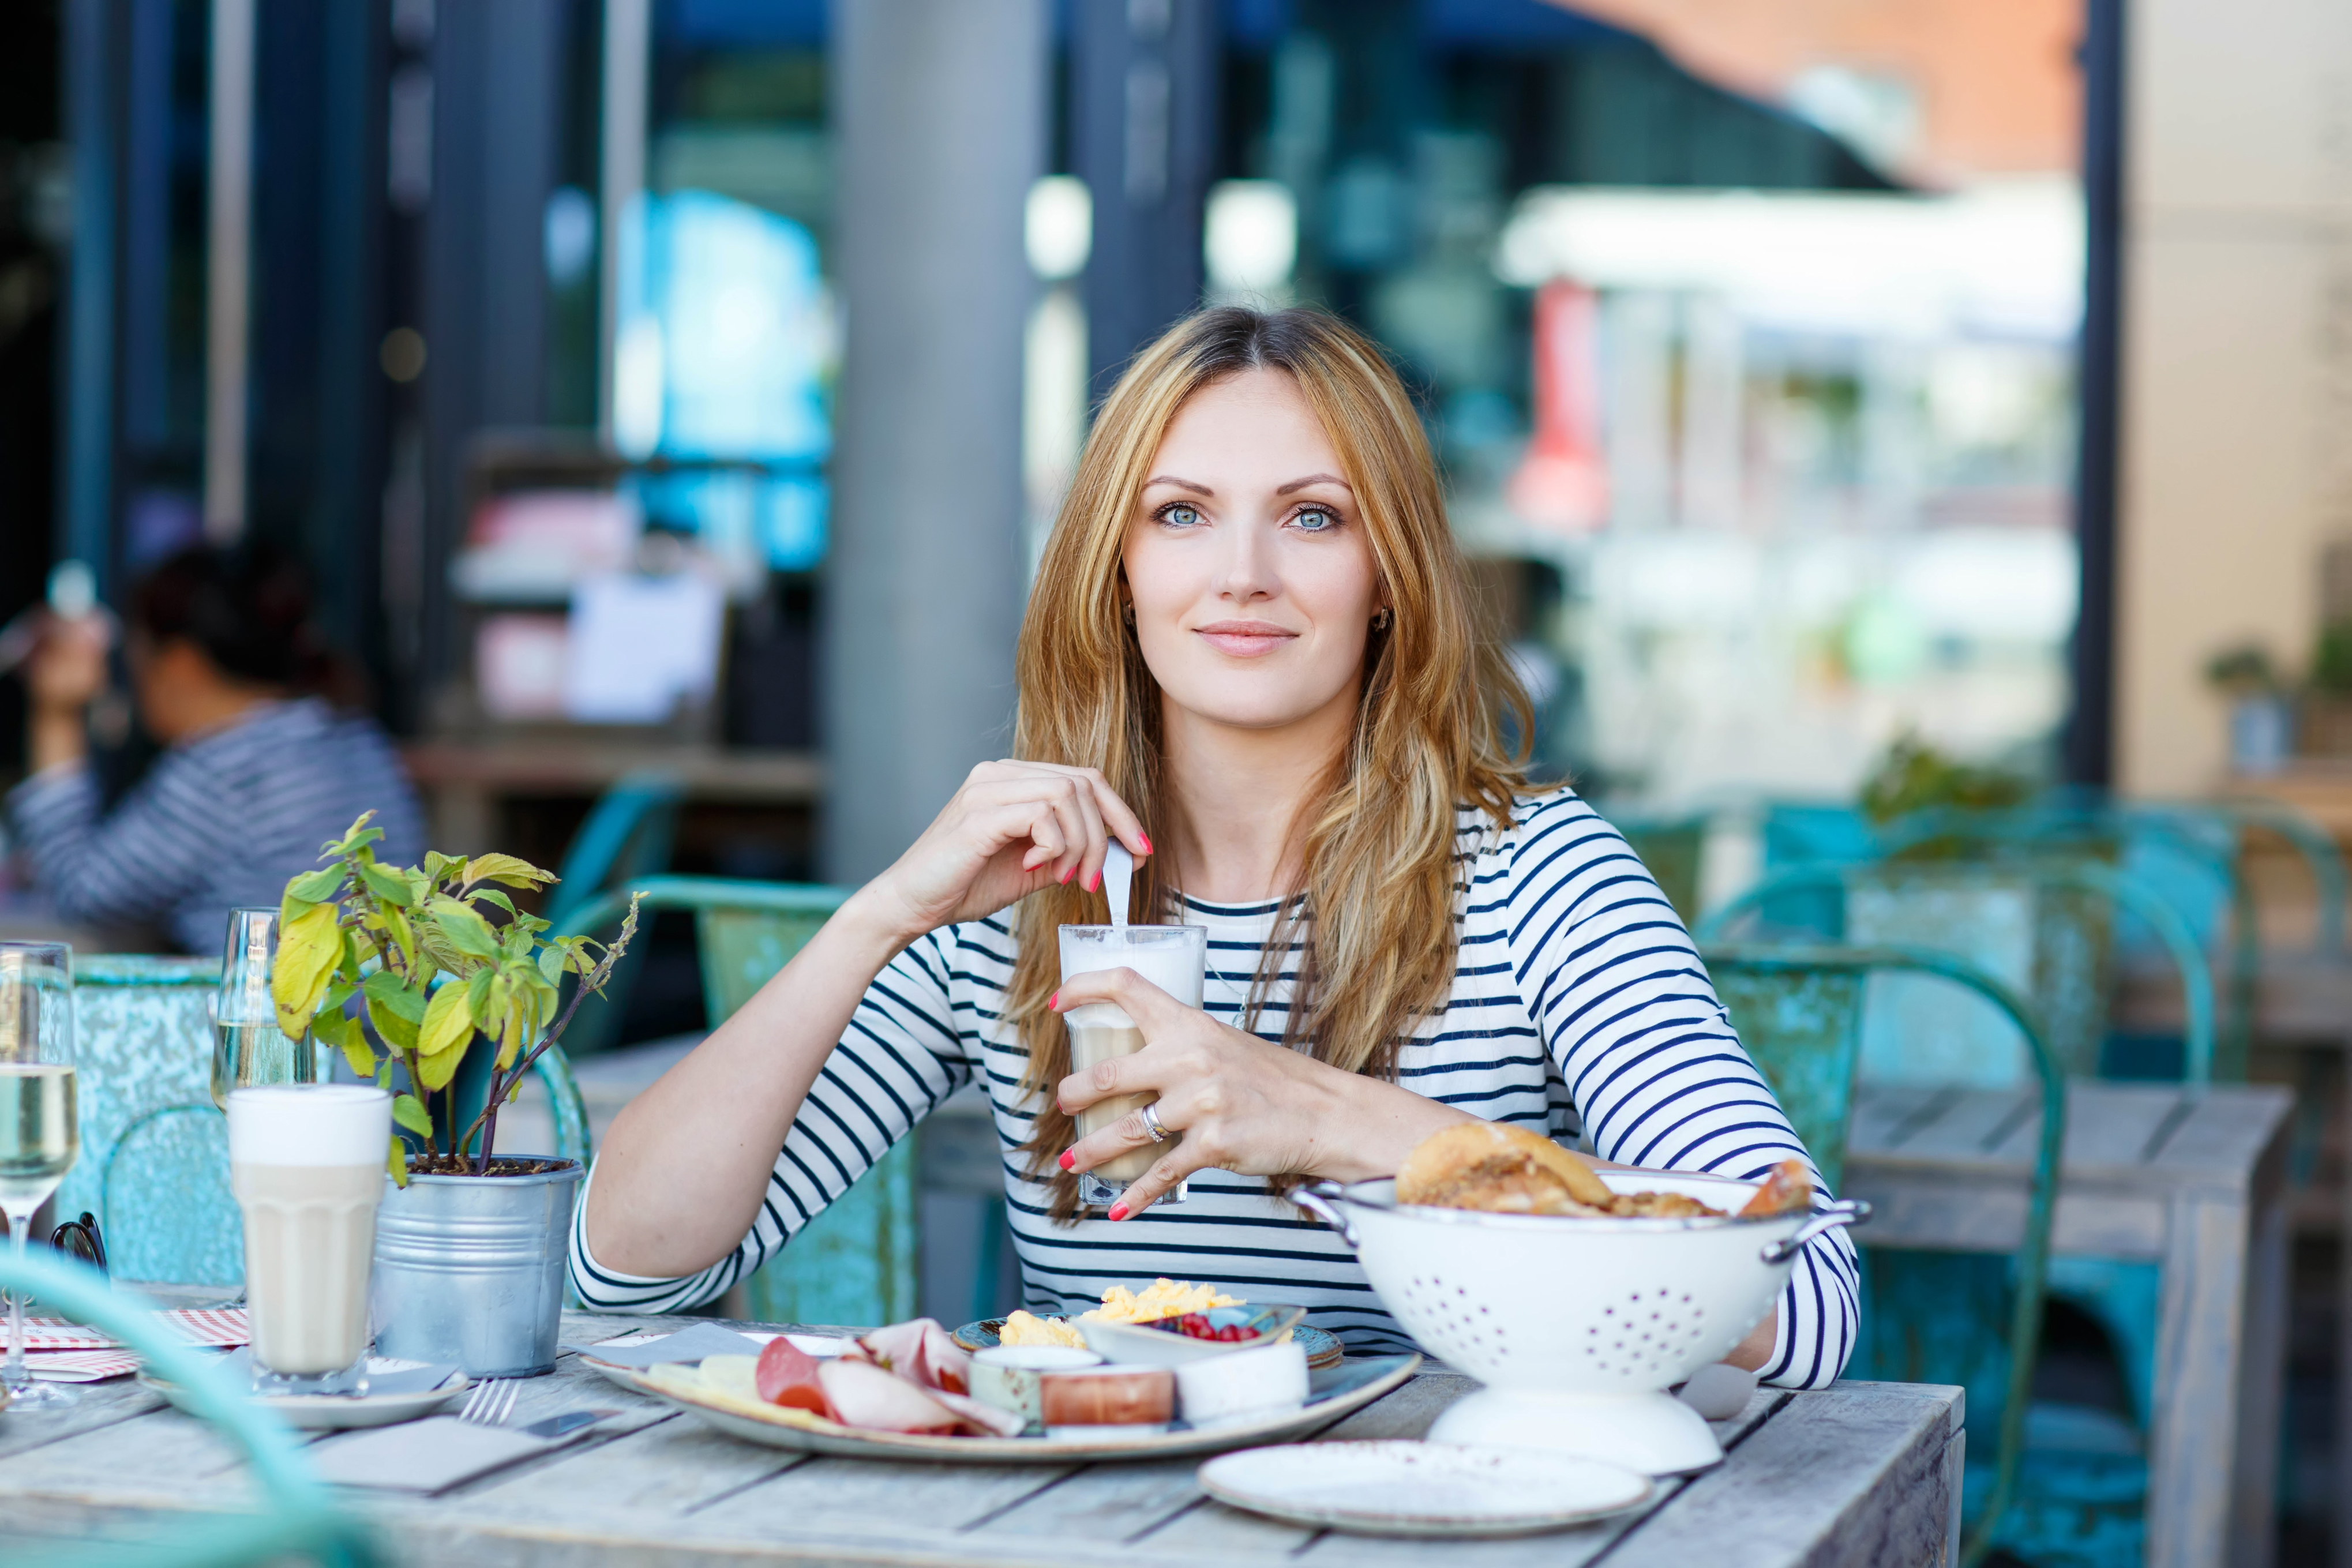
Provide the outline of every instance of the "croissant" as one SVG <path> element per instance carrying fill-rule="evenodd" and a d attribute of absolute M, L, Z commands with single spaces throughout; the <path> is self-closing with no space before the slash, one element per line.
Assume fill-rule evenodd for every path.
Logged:
<path fill-rule="evenodd" d="M 1517 1127 L 1485 1121 L 1454 1125 L 1425 1139 L 1412 1151 L 1397 1173 L 1397 1199 L 1402 1204 L 1509 1213 L 1574 1215 L 1609 1212 L 1615 1195 L 1585 1159 L 1544 1137 Z"/>

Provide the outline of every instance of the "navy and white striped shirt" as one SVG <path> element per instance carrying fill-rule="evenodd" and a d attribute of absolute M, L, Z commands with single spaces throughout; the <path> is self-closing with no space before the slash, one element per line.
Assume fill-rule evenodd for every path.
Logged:
<path fill-rule="evenodd" d="M 1730 1026 L 1680 921 L 1622 837 L 1569 790 L 1521 797 L 1507 831 L 1465 807 L 1456 831 L 1467 882 L 1460 900 L 1458 963 L 1447 1007 L 1399 1052 L 1400 1083 L 1488 1120 L 1516 1122 L 1626 1163 L 1754 1178 L 1803 1149 Z M 977 1080 L 992 1100 L 1028 1308 L 1042 1313 L 1084 1310 L 1114 1282 L 1139 1288 L 1160 1275 L 1213 1283 L 1245 1298 L 1295 1302 L 1360 1353 L 1409 1344 L 1338 1236 L 1269 1194 L 1264 1180 L 1206 1170 L 1192 1177 L 1189 1201 L 1116 1224 L 1093 1217 L 1064 1228 L 1050 1222 L 1048 1190 L 1023 1174 L 1034 1107 L 1020 1089 L 1026 1052 L 1000 1013 L 1016 948 L 1005 914 L 932 931 L 893 960 L 867 992 L 787 1136 L 754 1228 L 730 1256 L 693 1277 L 656 1280 L 615 1273 L 592 1258 L 579 1205 L 571 1278 L 591 1310 L 653 1312 L 705 1303 L 750 1273 L 949 1094 Z M 1763 1375 L 1786 1386 L 1822 1386 L 1839 1375 L 1853 1341 L 1856 1292 L 1855 1258 L 1842 1229 L 1815 1241 L 1800 1258 L 1781 1303 L 1779 1345 Z M 1276 907 L 1223 907 L 1185 899 L 1182 920 L 1209 928 L 1206 1011 L 1238 1026 Z M 1277 985 L 1257 1021 L 1262 1038 L 1281 1039 L 1288 985 Z"/>
<path fill-rule="evenodd" d="M 45 769 L 13 790 L 8 805 L 39 884 L 66 920 L 100 925 L 157 923 L 188 953 L 218 952 L 231 907 L 278 905 L 289 878 L 316 867 L 321 845 L 340 838 L 362 812 L 373 809 L 386 837 L 375 847 L 380 859 L 406 866 L 421 858 L 424 837 L 416 800 L 387 736 L 369 719 L 339 713 L 316 698 L 258 704 L 236 721 L 177 745 L 162 756 L 111 813 L 100 816 L 97 784 L 87 763 Z"/>

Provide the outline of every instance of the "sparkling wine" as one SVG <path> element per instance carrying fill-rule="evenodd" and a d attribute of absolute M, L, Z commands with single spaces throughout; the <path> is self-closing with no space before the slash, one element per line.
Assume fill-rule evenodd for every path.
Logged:
<path fill-rule="evenodd" d="M 211 1071 L 211 1096 L 216 1106 L 226 1110 L 227 1094 L 234 1089 L 285 1086 L 317 1082 L 315 1046 L 307 1035 L 300 1042 L 289 1038 L 273 1021 L 225 1023 L 215 1022 L 215 1048 Z"/>
<path fill-rule="evenodd" d="M 0 1210 L 26 1216 L 47 1197 L 73 1165 L 79 1147 L 74 1068 L 63 1065 L 0 1063 Z"/>

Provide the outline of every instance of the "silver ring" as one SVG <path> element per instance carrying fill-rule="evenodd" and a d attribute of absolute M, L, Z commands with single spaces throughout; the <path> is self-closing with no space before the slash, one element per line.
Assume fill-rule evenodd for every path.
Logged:
<path fill-rule="evenodd" d="M 1146 1131 L 1155 1144 L 1164 1142 L 1171 1136 L 1171 1131 L 1162 1124 L 1159 1117 L 1155 1101 L 1145 1105 L 1139 1113 Z"/>

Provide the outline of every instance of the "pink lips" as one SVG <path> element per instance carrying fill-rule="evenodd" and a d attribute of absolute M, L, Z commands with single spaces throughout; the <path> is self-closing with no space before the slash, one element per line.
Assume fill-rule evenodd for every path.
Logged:
<path fill-rule="evenodd" d="M 1269 622 L 1252 620 L 1224 620 L 1196 627 L 1195 632 L 1222 652 L 1239 658 L 1254 658 L 1268 653 L 1295 639 L 1298 633 Z"/>

